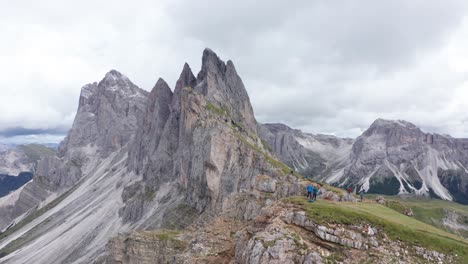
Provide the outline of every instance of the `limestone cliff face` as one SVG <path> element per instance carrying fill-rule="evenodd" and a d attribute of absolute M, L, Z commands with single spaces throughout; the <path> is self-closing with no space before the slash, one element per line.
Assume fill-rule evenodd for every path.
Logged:
<path fill-rule="evenodd" d="M 72 127 L 64 141 L 59 145 L 58 155 L 44 155 L 37 165 L 34 181 L 27 185 L 21 192 L 11 212 L 1 216 L 9 221 L 29 210 L 34 211 L 45 200 L 55 194 L 60 194 L 75 185 L 83 176 L 91 171 L 113 152 L 120 151 L 133 137 L 137 128 L 137 120 L 141 116 L 146 105 L 147 92 L 134 85 L 127 77 L 112 69 L 99 83 L 88 84 L 82 88 L 77 113 Z"/>
<path fill-rule="evenodd" d="M 205 49 L 202 59 L 202 68 L 196 79 L 189 66 L 185 64 L 173 94 L 166 83 L 161 78 L 150 94 L 145 116 L 140 124 L 135 141 L 129 155 L 129 169 L 142 176 L 141 187 L 157 193 L 161 185 L 169 183 L 175 184 L 188 205 L 194 208 L 199 212 L 220 210 L 231 194 L 251 188 L 254 177 L 264 172 L 278 175 L 282 173 L 265 158 L 273 155 L 262 145 L 256 131 L 257 126 L 247 93 L 236 71 L 232 62 L 224 63 L 211 50 Z M 131 197 L 127 206 L 122 212 L 124 218 L 131 214 L 137 202 L 136 198 Z M 133 196 L 138 197 L 138 191 L 132 190 Z"/>
<path fill-rule="evenodd" d="M 138 117 L 142 114 L 145 107 L 148 93 L 135 85 L 125 76 L 115 70 L 111 70 L 100 83 L 95 83 L 89 84 L 82 88 L 77 115 L 71 130 L 65 140 L 60 144 L 59 149 L 61 156 L 65 156 L 70 149 L 93 145 L 102 156 L 105 156 L 111 152 L 117 150 L 130 141 L 136 130 Z"/>

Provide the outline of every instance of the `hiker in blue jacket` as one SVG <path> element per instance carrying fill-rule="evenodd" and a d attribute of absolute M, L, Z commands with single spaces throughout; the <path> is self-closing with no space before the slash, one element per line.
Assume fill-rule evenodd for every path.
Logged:
<path fill-rule="evenodd" d="M 307 198 L 310 200 L 312 200 L 312 193 L 314 188 L 313 188 L 311 184 L 310 184 L 306 187 L 307 193 Z"/>
<path fill-rule="evenodd" d="M 318 190 L 318 189 L 315 185 L 313 189 L 313 194 L 312 198 L 315 202 L 317 196 Z"/>

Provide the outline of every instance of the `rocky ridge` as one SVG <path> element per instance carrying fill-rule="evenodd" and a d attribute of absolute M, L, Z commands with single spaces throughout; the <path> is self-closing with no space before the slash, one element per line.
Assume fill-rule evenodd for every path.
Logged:
<path fill-rule="evenodd" d="M 453 257 L 442 253 L 418 247 L 412 247 L 400 242 L 388 239 L 383 231 L 374 226 L 367 224 L 348 225 L 344 224 L 322 224 L 308 217 L 302 208 L 287 202 L 275 202 L 270 205 L 262 208 L 257 216 L 247 223 L 236 221 L 226 215 L 217 217 L 206 222 L 200 226 L 192 226 L 181 232 L 166 230 L 135 232 L 112 239 L 107 245 L 108 255 L 97 263 L 251 263 L 302 263 L 306 264 L 315 263 L 357 263 L 369 261 L 383 263 L 418 263 L 422 261 L 431 261 L 437 263 L 452 263 Z"/>

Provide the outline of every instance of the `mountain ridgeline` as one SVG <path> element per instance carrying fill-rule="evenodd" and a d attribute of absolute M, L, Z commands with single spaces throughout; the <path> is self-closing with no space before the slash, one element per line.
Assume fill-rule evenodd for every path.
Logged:
<path fill-rule="evenodd" d="M 423 132 L 413 124 L 405 121 L 395 121 L 378 119 L 360 136 L 356 140 L 339 138 L 332 136 L 306 134 L 280 124 L 270 124 L 262 125 L 262 136 L 282 161 L 305 175 L 342 187 L 363 188 L 368 192 L 391 195 L 423 195 L 468 204 L 468 139 L 459 139 L 448 136 Z"/>
<path fill-rule="evenodd" d="M 318 179 L 339 185 L 363 184 L 369 191 L 424 194 L 431 193 L 442 198 L 463 202 L 466 197 L 465 141 L 424 133 L 409 123 L 378 120 L 358 139 L 342 139 L 331 136 L 306 134 L 280 124 L 260 124 L 256 121 L 247 91 L 232 62 L 223 62 L 210 48 L 203 51 L 201 71 L 195 76 L 188 64 L 184 66 L 173 91 L 163 79 L 158 79 L 151 93 L 139 88 L 118 71 L 112 70 L 99 82 L 85 85 L 82 89 L 73 126 L 55 154 L 42 157 L 37 164 L 34 179 L 20 189 L 0 199 L 0 263 L 194 263 L 275 263 L 323 263 L 322 258 L 333 259 L 335 252 L 383 247 L 382 259 L 386 259 L 395 247 L 405 253 L 405 248 L 391 241 L 377 241 L 377 232 L 383 232 L 381 221 L 361 210 L 360 214 L 337 205 L 319 204 L 325 212 L 338 212 L 360 222 L 371 223 L 380 229 L 354 224 L 343 218 L 344 228 L 327 224 L 327 214 L 313 221 L 307 217 L 316 213 L 298 197 L 291 199 L 287 197 L 304 195 L 305 186 L 312 183 L 296 173 L 290 174 L 291 168 Z M 355 201 L 355 197 L 329 185 L 319 190 L 319 197 L 336 201 Z M 442 255 L 431 253 L 431 258 L 452 259 L 453 252 L 465 254 L 456 236 L 449 249 Z M 354 256 L 358 262 L 369 257 L 365 250 Z M 403 260 L 413 260 L 419 256 L 407 255 Z M 307 230 L 302 239 L 297 230 Z M 422 255 L 426 254 L 426 249 L 418 248 Z M 384 208 L 384 215 L 392 209 Z"/>

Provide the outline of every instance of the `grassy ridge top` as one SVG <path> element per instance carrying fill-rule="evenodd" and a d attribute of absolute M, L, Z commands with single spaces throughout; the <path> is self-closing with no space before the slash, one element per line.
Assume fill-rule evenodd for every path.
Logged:
<path fill-rule="evenodd" d="M 29 144 L 27 145 L 23 145 L 19 146 L 19 147 L 32 162 L 36 162 L 40 160 L 41 157 L 46 156 L 53 155 L 55 154 L 55 150 L 51 148 L 42 145 L 36 144 Z"/>
<path fill-rule="evenodd" d="M 373 225 L 384 231 L 390 239 L 402 241 L 411 245 L 419 246 L 454 256 L 458 255 L 457 261 L 468 259 L 468 242 L 457 236 L 415 219 L 399 213 L 389 208 L 371 201 L 359 203 L 347 202 L 341 202 L 337 203 L 319 200 L 313 203 L 308 203 L 304 197 L 291 197 L 284 201 L 298 205 L 306 212 L 309 218 L 318 223 L 326 225 L 330 223 L 343 224 L 350 225 L 366 223 Z"/>

